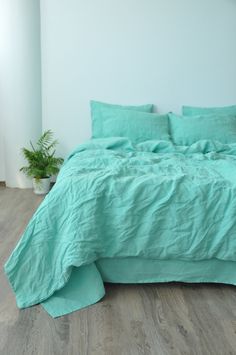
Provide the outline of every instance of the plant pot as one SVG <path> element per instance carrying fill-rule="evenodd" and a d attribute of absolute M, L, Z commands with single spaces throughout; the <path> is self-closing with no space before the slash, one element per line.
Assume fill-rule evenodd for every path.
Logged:
<path fill-rule="evenodd" d="M 50 189 L 50 177 L 46 177 L 48 178 L 37 179 L 33 178 L 33 183 L 34 193 L 38 195 L 43 195 L 48 193 Z"/>

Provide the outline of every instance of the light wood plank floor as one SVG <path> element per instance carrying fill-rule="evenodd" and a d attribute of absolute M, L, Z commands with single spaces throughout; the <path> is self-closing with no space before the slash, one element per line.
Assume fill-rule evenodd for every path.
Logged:
<path fill-rule="evenodd" d="M 176 284 L 118 285 L 106 285 L 107 294 L 103 300 L 95 305 L 69 315 L 56 319 L 51 319 L 39 305 L 28 309 L 19 311 L 16 306 L 13 294 L 4 275 L 2 267 L 25 227 L 30 217 L 41 201 L 41 197 L 37 197 L 31 190 L 8 189 L 0 186 L 0 355 L 29 355 L 33 354 L 42 355 L 88 355 L 92 354 L 97 355 L 163 355 L 189 355 L 193 354 L 232 355 L 236 354 L 236 287 L 222 285 L 198 284 L 194 285 Z"/>

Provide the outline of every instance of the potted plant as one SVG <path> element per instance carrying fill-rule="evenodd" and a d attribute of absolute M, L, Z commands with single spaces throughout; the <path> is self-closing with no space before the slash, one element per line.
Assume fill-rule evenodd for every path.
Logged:
<path fill-rule="evenodd" d="M 45 194 L 49 192 L 50 186 L 50 182 L 51 176 L 57 174 L 59 170 L 60 165 L 63 163 L 63 159 L 55 157 L 55 146 L 59 143 L 53 139 L 53 132 L 50 130 L 46 130 L 42 135 L 37 142 L 35 147 L 30 140 L 30 143 L 32 150 L 26 148 L 22 148 L 23 155 L 28 162 L 28 166 L 25 166 L 20 169 L 20 171 L 24 172 L 27 176 L 33 178 L 33 182 L 34 192 L 37 194 Z"/>

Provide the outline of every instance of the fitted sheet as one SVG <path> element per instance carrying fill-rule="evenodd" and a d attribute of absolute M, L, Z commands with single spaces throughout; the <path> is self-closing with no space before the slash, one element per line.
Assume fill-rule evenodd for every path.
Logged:
<path fill-rule="evenodd" d="M 236 285 L 236 262 L 228 261 L 223 261 L 215 259 L 211 260 L 195 261 L 169 260 L 159 260 L 136 258 L 113 258 L 115 259 L 106 258 L 97 261 L 90 265 L 79 268 L 74 268 L 70 279 L 66 286 L 41 304 L 45 310 L 53 317 L 61 316 L 93 304 L 102 299 L 105 295 L 104 282 L 114 283 L 129 284 L 174 282 L 197 283 L 222 283 Z"/>

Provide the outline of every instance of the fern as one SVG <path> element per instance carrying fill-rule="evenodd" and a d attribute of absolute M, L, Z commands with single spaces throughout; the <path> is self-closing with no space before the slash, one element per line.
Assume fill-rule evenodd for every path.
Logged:
<path fill-rule="evenodd" d="M 63 158 L 55 158 L 55 148 L 59 141 L 53 139 L 53 132 L 50 130 L 46 130 L 42 135 L 36 143 L 36 148 L 30 140 L 30 143 L 32 150 L 26 148 L 22 148 L 23 154 L 28 163 L 28 166 L 25 166 L 19 169 L 29 177 L 33 177 L 39 180 L 39 179 L 49 177 L 58 173 L 60 165 L 63 163 Z"/>

